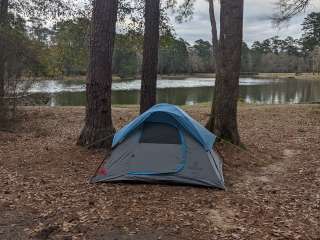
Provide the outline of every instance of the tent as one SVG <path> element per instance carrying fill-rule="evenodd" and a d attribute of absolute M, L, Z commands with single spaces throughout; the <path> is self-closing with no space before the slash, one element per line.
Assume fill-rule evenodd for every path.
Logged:
<path fill-rule="evenodd" d="M 103 182 L 126 181 L 161 182 L 183 184 L 199 185 L 224 189 L 224 180 L 222 170 L 222 162 L 217 152 L 213 149 L 216 137 L 181 109 L 176 106 L 168 104 L 158 104 L 153 107 L 135 119 L 115 134 L 113 141 L 111 155 L 105 159 L 91 180 L 94 183 Z"/>

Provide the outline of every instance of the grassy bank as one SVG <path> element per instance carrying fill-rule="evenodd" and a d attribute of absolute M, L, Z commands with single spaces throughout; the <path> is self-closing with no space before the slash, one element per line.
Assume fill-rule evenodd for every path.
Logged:
<path fill-rule="evenodd" d="M 319 218 L 320 130 L 320 107 L 316 105 L 296 105 L 262 106 L 240 105 L 239 110 L 239 126 L 241 138 L 250 154 L 243 152 L 229 145 L 220 144 L 216 145 L 224 160 L 224 173 L 227 186 L 227 191 L 187 186 L 177 186 L 142 184 L 89 184 L 88 181 L 105 155 L 102 151 L 90 151 L 75 144 L 83 123 L 85 109 L 81 107 L 26 107 L 20 109 L 20 121 L 14 132 L 0 132 L 0 239 L 106 239 L 173 239 L 198 240 L 219 239 L 317 239 L 320 235 Z M 138 114 L 138 107 L 120 108 L 114 107 L 113 112 L 115 127 L 119 129 Z M 203 124 L 207 121 L 209 109 L 207 104 L 184 108 L 188 113 Z"/>
<path fill-rule="evenodd" d="M 259 73 L 254 77 L 264 79 L 286 79 L 305 80 L 320 80 L 320 75 L 316 74 L 314 75 L 311 73 L 298 73 L 300 74 L 292 73 Z"/>

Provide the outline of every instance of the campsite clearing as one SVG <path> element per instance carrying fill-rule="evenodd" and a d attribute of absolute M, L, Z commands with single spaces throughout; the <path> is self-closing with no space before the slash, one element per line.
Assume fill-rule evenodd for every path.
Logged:
<path fill-rule="evenodd" d="M 103 158 L 105 153 L 85 149 L 75 145 L 84 117 L 84 108 L 78 107 L 55 108 L 39 107 L 22 108 L 21 121 L 15 132 L 0 132 L 0 239 L 172 239 L 319 239 L 320 233 L 320 105 L 299 105 L 255 106 L 241 105 L 239 113 L 240 131 L 243 143 L 252 156 L 227 144 L 219 144 L 218 148 L 224 159 L 224 172 L 227 191 L 189 186 L 177 186 L 142 184 L 89 184 L 89 179 Z M 136 116 L 139 111 L 135 106 L 126 108 L 114 108 L 114 123 L 118 129 Z M 206 123 L 209 107 L 202 105 L 184 108 L 191 116 L 202 123 Z"/>

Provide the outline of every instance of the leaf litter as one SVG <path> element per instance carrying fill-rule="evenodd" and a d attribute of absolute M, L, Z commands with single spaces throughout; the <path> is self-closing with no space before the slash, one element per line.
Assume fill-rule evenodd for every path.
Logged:
<path fill-rule="evenodd" d="M 89 179 L 105 155 L 104 151 L 93 151 L 75 145 L 77 138 L 83 123 L 84 108 L 80 107 L 53 108 L 45 107 L 25 107 L 21 109 L 20 122 L 15 132 L 0 132 L 0 239 L 241 239 L 320 239 L 320 118 L 318 106 L 303 105 L 255 106 L 241 105 L 239 112 L 240 137 L 250 154 L 224 143 L 219 143 L 217 147 L 224 159 L 224 172 L 227 185 L 226 191 L 188 186 L 176 186 L 145 184 L 89 184 Z M 138 112 L 137 107 L 113 108 L 114 123 L 118 129 L 136 116 Z M 203 124 L 207 121 L 209 108 L 204 106 L 185 107 L 188 113 Z"/>

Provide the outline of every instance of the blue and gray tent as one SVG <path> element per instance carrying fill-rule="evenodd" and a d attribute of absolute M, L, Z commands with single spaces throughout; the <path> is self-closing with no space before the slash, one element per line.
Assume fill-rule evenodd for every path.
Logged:
<path fill-rule="evenodd" d="M 105 160 L 92 179 L 94 183 L 100 182 L 127 181 L 160 182 L 199 185 L 211 187 L 224 188 L 224 180 L 222 170 L 222 163 L 220 158 L 214 147 L 216 136 L 210 132 L 181 109 L 176 106 L 168 104 L 158 104 L 147 111 L 135 119 L 116 133 L 113 140 L 111 155 Z"/>

